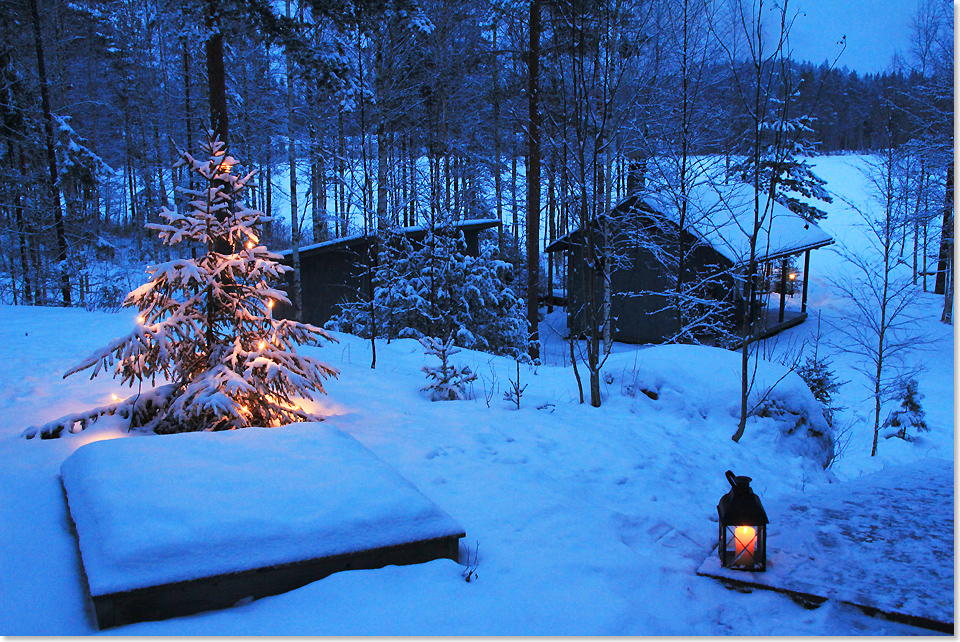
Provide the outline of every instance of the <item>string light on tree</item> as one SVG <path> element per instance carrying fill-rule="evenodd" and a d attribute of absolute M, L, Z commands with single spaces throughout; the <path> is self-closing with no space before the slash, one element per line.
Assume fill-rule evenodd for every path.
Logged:
<path fill-rule="evenodd" d="M 94 374 L 108 370 L 132 387 L 159 377 L 171 382 L 127 401 L 115 398 L 113 404 L 98 409 L 96 417 L 117 412 L 129 412 L 131 428 L 162 433 L 278 425 L 321 419 L 298 406 L 294 398 L 309 398 L 312 393 L 324 393 L 323 379 L 338 374 L 337 370 L 309 356 L 298 354 L 295 347 L 335 339 L 323 330 L 291 320 L 272 320 L 274 300 L 289 303 L 278 287 L 289 268 L 277 262 L 280 257 L 258 244 L 256 231 L 265 218 L 261 212 L 248 208 L 241 198 L 244 187 L 254 174 L 232 174 L 231 169 L 236 162 L 210 134 L 203 159 L 181 150 L 177 167 L 186 167 L 195 177 L 196 189 L 180 188 L 186 207 L 184 212 L 164 207 L 159 214 L 163 222 L 149 224 L 169 246 L 186 241 L 208 250 L 199 257 L 172 259 L 148 269 L 149 280 L 128 295 L 123 305 L 138 308 L 137 327 L 127 336 L 112 342 L 67 372 L 66 376 L 92 367 Z M 53 437 L 63 430 L 53 421 Z"/>

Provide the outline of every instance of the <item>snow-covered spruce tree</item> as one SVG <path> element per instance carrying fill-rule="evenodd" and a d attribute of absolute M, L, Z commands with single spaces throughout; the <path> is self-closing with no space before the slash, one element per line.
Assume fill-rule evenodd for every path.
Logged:
<path fill-rule="evenodd" d="M 454 347 L 454 340 L 452 336 L 445 341 L 431 337 L 424 337 L 419 339 L 427 356 L 431 355 L 437 357 L 442 363 L 438 366 L 425 365 L 421 369 L 432 382 L 421 390 L 431 393 L 431 401 L 452 400 L 465 400 L 470 396 L 467 386 L 477 379 L 477 375 L 467 366 L 460 367 L 450 363 L 449 357 L 454 354 L 460 352 L 459 348 Z"/>
<path fill-rule="evenodd" d="M 108 369 L 132 387 L 162 375 L 171 383 L 90 412 L 69 415 L 44 426 L 27 428 L 23 436 L 58 437 L 64 429 L 75 432 L 104 415 L 117 413 L 131 419 L 130 427 L 164 433 L 277 425 L 317 419 L 297 404 L 295 397 L 324 392 L 322 379 L 339 374 L 334 368 L 296 352 L 295 345 L 316 344 L 319 338 L 332 339 L 324 330 L 297 321 L 272 319 L 273 301 L 289 302 L 283 292 L 273 287 L 288 268 L 275 262 L 279 257 L 258 244 L 258 226 L 266 217 L 242 203 L 239 196 L 252 173 L 240 178 L 230 172 L 236 162 L 212 136 L 205 146 L 210 158 L 200 161 L 181 149 L 178 166 L 184 166 L 197 177 L 198 190 L 179 189 L 187 200 L 184 214 L 165 208 L 160 213 L 167 223 L 149 225 L 168 246 L 191 240 L 206 250 L 197 259 L 175 259 L 148 269 L 150 280 L 129 294 L 123 304 L 141 310 L 133 332 L 112 342 L 66 372 L 65 377 L 92 367 L 91 378 Z"/>
<path fill-rule="evenodd" d="M 419 339 L 430 336 L 453 337 L 454 344 L 460 347 L 513 356 L 526 348 L 527 335 L 523 303 L 511 289 L 512 272 L 510 264 L 496 258 L 496 247 L 485 243 L 478 258 L 466 253 L 462 236 L 449 230 L 429 229 L 424 239 L 415 246 L 404 234 L 390 234 L 381 241 L 381 251 L 375 276 L 374 299 L 378 330 L 381 336 Z M 325 327 L 365 337 L 370 337 L 370 306 L 368 300 L 341 305 L 341 312 Z"/>
<path fill-rule="evenodd" d="M 829 426 L 833 426 L 836 412 L 843 409 L 834 405 L 834 396 L 845 382 L 838 379 L 834 370 L 830 369 L 831 361 L 825 358 L 820 358 L 815 352 L 813 356 L 808 356 L 805 361 L 796 367 L 796 372 L 806 383 L 814 396 L 823 406 L 823 415 Z"/>
<path fill-rule="evenodd" d="M 924 398 L 923 394 L 919 393 L 917 380 L 909 377 L 900 380 L 898 384 L 900 389 L 898 395 L 901 400 L 901 408 L 890 413 L 881 427 L 882 434 L 887 439 L 897 437 L 906 441 L 913 441 L 915 437 L 907 432 L 907 428 L 914 428 L 916 432 L 924 432 L 929 430 L 925 420 L 925 413 L 920 404 L 920 400 Z"/>
<path fill-rule="evenodd" d="M 825 219 L 828 214 L 824 211 L 800 198 L 815 199 L 832 204 L 832 197 L 826 187 L 826 181 L 815 174 L 811 165 L 805 158 L 814 155 L 815 151 L 802 141 L 788 141 L 779 151 L 774 144 L 762 149 L 759 165 L 759 184 L 762 191 L 769 192 L 773 189 L 776 195 L 775 200 L 808 221 L 815 222 Z M 744 182 L 753 185 L 756 161 L 755 156 L 748 155 L 731 167 L 729 173 Z M 781 125 L 789 134 L 794 132 L 798 135 L 812 131 L 808 118 L 800 118 Z"/>

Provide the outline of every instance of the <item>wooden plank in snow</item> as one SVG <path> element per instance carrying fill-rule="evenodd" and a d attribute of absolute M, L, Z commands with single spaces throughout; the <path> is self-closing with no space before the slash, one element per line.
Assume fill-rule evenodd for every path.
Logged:
<path fill-rule="evenodd" d="M 704 562 L 696 573 L 718 579 L 729 587 L 774 590 L 813 607 L 829 599 L 856 606 L 868 614 L 945 633 L 954 633 L 954 575 L 953 462 L 934 459 L 922 459 L 907 465 L 889 467 L 870 475 L 812 490 L 781 510 L 769 505 L 767 573 L 753 573 L 722 568 L 715 550 Z"/>
<path fill-rule="evenodd" d="M 139 622 L 158 620 L 189 615 L 204 611 L 232 607 L 242 600 L 270 596 L 296 589 L 340 571 L 382 568 L 388 565 L 404 565 L 421 563 L 444 558 L 458 560 L 458 541 L 463 534 L 362 551 L 353 553 L 234 573 L 92 597 L 95 609 L 98 627 L 102 629 Z"/>

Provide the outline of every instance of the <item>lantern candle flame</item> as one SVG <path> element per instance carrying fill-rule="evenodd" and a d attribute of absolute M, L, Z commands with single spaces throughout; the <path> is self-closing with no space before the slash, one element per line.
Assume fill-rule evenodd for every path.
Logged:
<path fill-rule="evenodd" d="M 738 526 L 735 530 L 735 559 L 739 565 L 750 566 L 755 565 L 755 560 L 754 555 L 756 547 L 756 531 L 753 527 L 747 526 Z"/>

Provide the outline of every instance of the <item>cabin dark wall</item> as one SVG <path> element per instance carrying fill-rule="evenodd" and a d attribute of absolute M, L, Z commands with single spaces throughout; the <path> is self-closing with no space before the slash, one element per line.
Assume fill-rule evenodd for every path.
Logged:
<path fill-rule="evenodd" d="M 626 246 L 619 249 L 624 267 L 614 269 L 611 275 L 611 313 L 614 318 L 614 339 L 626 343 L 662 343 L 677 332 L 678 328 L 675 311 L 669 307 L 669 295 L 676 286 L 664 267 L 649 250 L 639 246 Z M 584 287 L 587 270 L 582 258 L 583 247 L 572 243 L 568 250 L 567 290 L 568 294 L 568 328 L 578 335 L 586 332 Z M 686 277 L 691 280 L 700 275 L 713 274 L 729 265 L 729 261 L 710 247 L 700 246 L 691 253 Z M 713 298 L 734 300 L 733 281 L 729 278 L 711 292 Z M 601 272 L 594 275 L 596 292 L 595 311 L 601 313 L 604 296 L 604 286 Z M 734 322 L 731 318 L 726 320 L 728 324 Z"/>
<path fill-rule="evenodd" d="M 661 265 L 655 260 L 650 252 L 639 248 L 632 248 L 625 252 L 632 268 L 616 270 L 611 274 L 612 295 L 611 300 L 611 313 L 615 320 L 615 340 L 631 343 L 659 343 L 676 330 L 676 318 L 672 309 L 668 308 L 669 297 L 652 293 L 668 293 L 674 286 Z"/>

